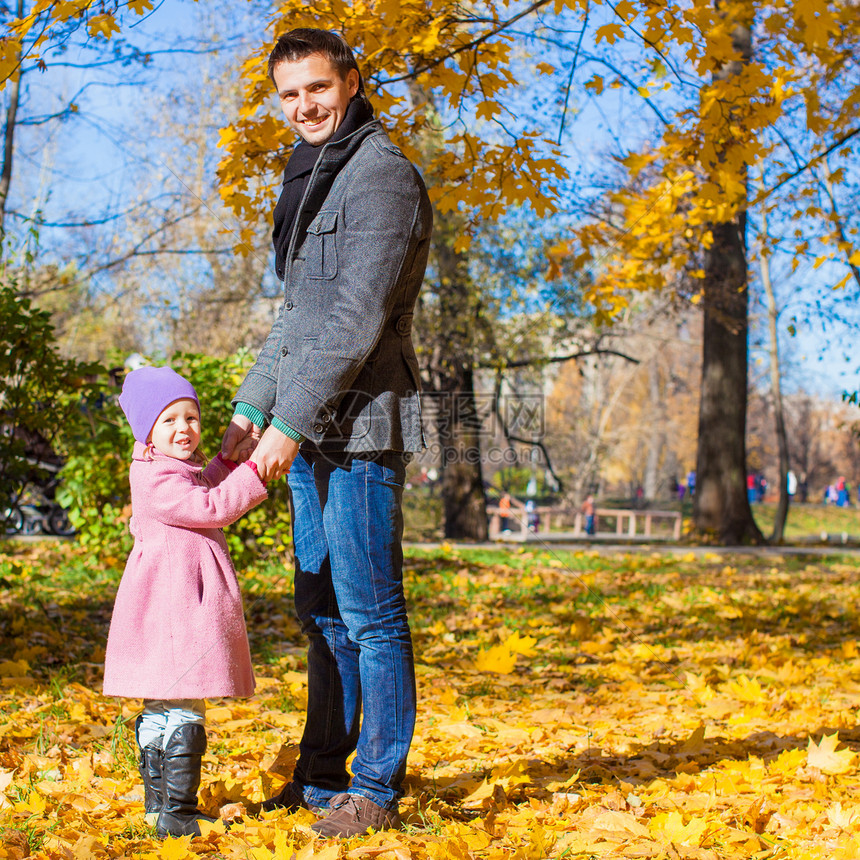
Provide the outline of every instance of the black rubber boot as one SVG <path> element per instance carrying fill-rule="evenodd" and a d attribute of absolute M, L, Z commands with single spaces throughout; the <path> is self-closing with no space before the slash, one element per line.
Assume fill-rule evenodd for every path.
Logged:
<path fill-rule="evenodd" d="M 216 821 L 212 817 L 200 812 L 197 807 L 197 793 L 200 783 L 202 757 L 207 746 L 205 728 L 198 724 L 185 724 L 174 732 L 165 746 L 163 762 L 163 787 L 164 803 L 157 821 L 157 833 L 159 837 L 171 836 L 200 835 L 199 821 Z"/>
<path fill-rule="evenodd" d="M 144 792 L 145 820 L 148 825 L 155 825 L 163 805 L 162 782 L 163 752 L 159 745 L 151 744 L 144 748 L 140 743 L 140 728 L 142 717 L 138 716 L 135 725 L 135 733 L 140 753 L 139 770 L 144 786 Z"/>

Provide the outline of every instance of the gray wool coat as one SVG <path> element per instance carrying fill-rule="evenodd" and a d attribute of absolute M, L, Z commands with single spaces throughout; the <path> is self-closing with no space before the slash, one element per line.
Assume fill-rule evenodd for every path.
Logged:
<path fill-rule="evenodd" d="M 426 268 L 432 225 L 432 211 L 423 180 L 377 122 L 372 120 L 344 139 L 324 145 L 301 203 L 287 253 L 283 303 L 267 340 L 233 400 L 250 404 L 270 419 L 275 416 L 321 449 L 354 452 L 394 451 L 417 452 L 424 447 L 420 408 L 418 366 L 411 336 L 413 310 Z"/>

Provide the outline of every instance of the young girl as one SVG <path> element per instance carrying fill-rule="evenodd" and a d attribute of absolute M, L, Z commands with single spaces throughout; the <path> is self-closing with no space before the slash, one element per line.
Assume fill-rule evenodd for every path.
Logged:
<path fill-rule="evenodd" d="M 140 751 L 140 772 L 145 786 L 145 811 L 150 824 L 155 818 L 158 836 L 200 835 L 199 820 L 214 820 L 196 809 L 202 760 L 206 748 L 205 697 L 250 696 L 255 686 L 237 578 L 221 530 L 268 496 L 252 462 L 239 466 L 219 456 L 206 466 L 198 448 L 200 437 L 200 409 L 196 392 L 189 382 L 168 367 L 141 367 L 127 375 L 119 401 L 136 438 L 130 472 L 133 517 L 129 525 L 135 540 L 116 598 L 106 650 L 104 694 L 144 699 L 143 714 L 136 720 L 136 736 Z"/>

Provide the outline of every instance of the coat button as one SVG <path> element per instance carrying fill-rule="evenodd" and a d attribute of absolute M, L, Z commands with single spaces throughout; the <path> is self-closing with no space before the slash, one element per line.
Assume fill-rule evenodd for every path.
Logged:
<path fill-rule="evenodd" d="M 332 416 L 328 413 L 324 413 L 321 417 L 321 421 L 324 423 L 328 423 L 332 420 Z"/>
<path fill-rule="evenodd" d="M 292 310 L 294 305 L 293 305 L 292 301 L 287 300 L 289 301 L 286 301 L 285 306 L 286 310 Z"/>
<path fill-rule="evenodd" d="M 285 357 L 287 356 L 289 352 L 288 348 L 285 346 L 281 348 L 281 356 Z"/>
<path fill-rule="evenodd" d="M 325 429 L 324 425 L 321 423 L 316 423 L 313 428 L 316 433 L 323 433 Z"/>
<path fill-rule="evenodd" d="M 410 316 L 404 315 L 397 320 L 395 327 L 396 332 L 402 336 L 410 333 L 412 320 Z"/>

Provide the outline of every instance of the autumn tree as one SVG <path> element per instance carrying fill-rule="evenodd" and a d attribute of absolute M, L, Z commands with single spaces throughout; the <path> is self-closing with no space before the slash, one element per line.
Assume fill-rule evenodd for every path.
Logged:
<path fill-rule="evenodd" d="M 41 159 L 39 171 L 16 170 L 7 204 L 8 247 L 15 248 L 16 288 L 51 313 L 63 353 L 91 360 L 102 359 L 109 353 L 195 351 L 224 355 L 257 341 L 267 329 L 271 310 L 267 297 L 276 279 L 269 273 L 268 227 L 262 222 L 251 232 L 252 242 L 241 256 L 233 253 L 235 223 L 218 192 L 215 174 L 217 130 L 238 110 L 237 79 L 223 73 L 244 54 L 243 39 L 255 11 L 253 1 L 240 11 L 226 3 L 188 4 L 183 13 L 192 36 L 180 31 L 158 36 L 160 23 L 148 21 L 146 33 L 130 27 L 145 13 L 155 13 L 151 2 L 94 6 L 86 3 L 26 5 L 24 17 L 10 25 L 6 42 L 19 33 L 20 63 L 6 82 L 5 99 L 20 81 L 22 98 L 17 123 L 6 122 L 20 165 L 31 164 L 35 151 Z M 147 94 L 135 104 L 127 96 L 134 89 Z M 105 105 L 98 93 L 117 93 L 112 103 Z M 89 147 L 81 154 L 76 145 L 83 139 Z"/>
<path fill-rule="evenodd" d="M 682 480 L 695 463 L 695 427 L 698 408 L 701 340 L 699 315 L 692 313 L 681 314 L 654 297 L 646 297 L 626 310 L 616 325 L 602 335 L 592 355 L 560 366 L 548 402 L 548 424 L 547 443 L 565 480 L 570 501 L 578 505 L 587 493 L 633 495 L 637 486 L 642 486 L 646 500 L 665 499 L 674 491 L 673 480 Z"/>
<path fill-rule="evenodd" d="M 818 242 L 819 253 L 849 261 L 854 253 L 848 236 L 838 236 L 824 206 L 817 202 L 816 168 L 826 156 L 839 157 L 843 180 L 848 172 L 850 143 L 860 129 L 860 87 L 852 61 L 860 36 L 856 11 L 851 4 L 733 2 L 716 4 L 702 2 L 682 8 L 672 4 L 624 4 L 614 35 L 651 51 L 662 75 L 672 75 L 680 92 L 667 95 L 666 124 L 653 145 L 626 157 L 631 183 L 614 196 L 615 222 L 582 226 L 577 235 L 583 263 L 596 264 L 598 285 L 614 302 L 619 290 L 666 288 L 681 290 L 704 307 L 703 386 L 699 431 L 697 527 L 729 543 L 760 539 L 745 498 L 743 428 L 746 382 L 749 272 L 747 262 L 746 223 L 749 206 L 764 207 L 779 217 L 795 210 L 816 221 L 830 249 Z M 765 190 L 750 199 L 747 178 L 751 167 L 766 172 Z M 815 237 L 803 232 L 795 238 L 795 254 L 807 254 L 816 243 Z M 608 313 L 613 311 L 608 299 L 602 302 Z"/>
<path fill-rule="evenodd" d="M 7 232 L 10 192 L 16 165 L 16 138 L 21 129 L 28 126 L 43 127 L 48 124 L 64 122 L 77 113 L 79 100 L 87 85 L 60 104 L 55 104 L 47 111 L 32 99 L 29 83 L 49 69 L 92 67 L 121 66 L 148 63 L 148 56 L 119 37 L 111 41 L 125 15 L 140 16 L 153 8 L 152 0 L 111 0 L 97 3 L 93 0 L 74 2 L 31 2 L 15 0 L 10 9 L 5 3 L 2 10 L 6 30 L 0 36 L 0 86 L 3 90 L 3 151 L 0 169 L 0 237 Z M 79 59 L 82 52 L 87 53 L 87 59 Z"/>
<path fill-rule="evenodd" d="M 817 170 L 826 162 L 836 201 L 851 173 L 850 152 L 860 128 L 856 56 L 859 23 L 853 3 L 694 0 L 683 6 L 667 2 L 536 2 L 515 6 L 487 2 L 477 9 L 452 2 L 317 3 L 312 9 L 295 0 L 273 6 L 268 32 L 241 72 L 247 87 L 238 119 L 221 133 L 225 154 L 220 170 L 224 198 L 250 231 L 269 216 L 273 184 L 292 136 L 274 114 L 263 59 L 282 22 L 339 29 L 361 55 L 371 97 L 407 155 L 422 165 L 437 211 L 457 213 L 464 226 L 454 250 L 466 251 L 477 228 L 513 207 L 528 204 L 541 216 L 558 204 L 563 158 L 576 112 L 597 100 L 619 119 L 607 132 L 628 180 L 602 196 L 601 212 L 587 218 L 584 206 L 571 250 L 577 267 L 591 272 L 581 291 L 601 320 L 612 320 L 629 304 L 631 291 L 666 289 L 699 303 L 706 312 L 697 525 L 728 542 L 759 539 L 742 491 L 748 273 L 745 227 L 751 205 L 784 215 L 796 208 L 821 226 L 817 236 L 797 236 L 798 253 L 817 252 L 857 267 L 851 232 L 839 231 L 818 192 Z M 528 68 L 546 76 L 545 92 L 532 85 L 519 96 Z M 751 167 L 764 175 L 764 190 L 750 198 L 747 180 Z M 441 129 L 441 145 L 424 161 L 420 142 Z M 615 110 L 623 92 L 638 100 L 635 112 Z M 421 104 L 413 96 L 416 86 L 434 97 Z M 51 10 L 67 9 L 69 4 L 48 4 Z M 267 175 L 269 190 L 255 183 Z"/>

